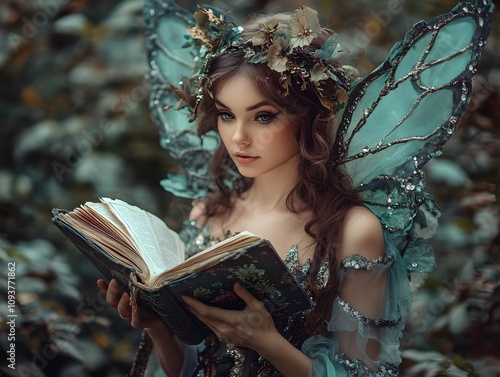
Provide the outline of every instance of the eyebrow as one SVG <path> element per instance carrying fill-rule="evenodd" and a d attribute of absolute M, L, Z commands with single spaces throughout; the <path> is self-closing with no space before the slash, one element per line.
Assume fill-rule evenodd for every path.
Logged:
<path fill-rule="evenodd" d="M 246 108 L 246 111 L 251 111 L 264 106 L 270 106 L 275 107 L 273 104 L 268 101 L 265 101 L 265 100 L 253 105 Z M 215 103 L 218 105 L 227 109 L 229 109 L 229 107 L 222 103 L 220 100 L 216 99 L 215 98 Z"/>

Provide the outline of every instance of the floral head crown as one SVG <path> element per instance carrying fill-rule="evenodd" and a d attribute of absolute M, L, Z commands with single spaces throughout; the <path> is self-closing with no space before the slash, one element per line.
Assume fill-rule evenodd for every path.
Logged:
<path fill-rule="evenodd" d="M 194 14 L 196 25 L 188 30 L 189 37 L 193 40 L 187 45 L 201 41 L 201 54 L 203 64 L 195 79 L 198 89 L 194 99 L 177 89 L 182 101 L 194 109 L 202 97 L 202 92 L 209 77 L 208 74 L 211 62 L 215 57 L 240 50 L 245 53 L 244 57 L 250 63 L 266 63 L 270 69 L 279 73 L 279 81 L 281 85 L 281 95 L 285 97 L 289 95 L 289 88 L 293 85 L 298 85 L 302 91 L 307 89 L 307 82 L 311 83 L 322 105 L 330 112 L 331 116 L 347 102 L 350 78 L 359 76 L 356 69 L 350 66 L 339 67 L 336 61 L 343 53 L 338 42 L 338 34 L 331 34 L 319 48 L 315 49 L 309 47 L 311 43 L 322 31 L 316 11 L 306 6 L 301 6 L 291 15 L 289 25 L 284 27 L 272 18 L 267 22 L 259 25 L 259 31 L 250 40 L 245 40 L 240 36 L 244 29 L 231 21 L 225 20 L 225 15 L 216 16 L 212 10 L 199 7 L 199 11 Z"/>

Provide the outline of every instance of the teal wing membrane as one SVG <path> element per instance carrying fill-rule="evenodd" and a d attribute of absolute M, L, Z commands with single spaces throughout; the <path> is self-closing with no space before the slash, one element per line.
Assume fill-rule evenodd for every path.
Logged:
<path fill-rule="evenodd" d="M 200 47 L 196 45 L 185 45 L 187 32 L 187 28 L 194 26 L 193 14 L 169 0 L 145 0 L 144 8 L 145 32 L 146 46 L 149 64 L 149 78 L 151 86 L 150 103 L 151 114 L 160 132 L 160 144 L 178 164 L 181 172 L 174 174 L 170 174 L 160 182 L 166 190 L 179 197 L 194 198 L 206 195 L 213 183 L 209 177 L 209 162 L 219 142 L 218 134 L 211 132 L 204 135 L 203 140 L 197 135 L 195 124 L 190 121 L 190 112 L 187 107 L 176 110 L 180 97 L 173 87 L 182 88 L 195 73 L 198 69 L 200 51 Z"/>
<path fill-rule="evenodd" d="M 456 129 L 459 119 L 465 114 L 471 95 L 471 78 L 475 74 L 491 25 L 491 14 L 494 8 L 491 0 L 478 0 L 459 4 L 449 13 L 435 18 L 428 22 L 419 22 L 407 33 L 404 39 L 392 48 L 386 60 L 375 70 L 354 88 L 340 123 L 334 148 L 338 156 L 339 164 L 343 165 L 365 201 L 367 207 L 377 215 L 396 243 L 404 258 L 409 272 L 429 272 L 434 266 L 433 252 L 426 242 L 436 229 L 439 210 L 425 188 L 423 165 L 440 153 L 444 145 Z"/>

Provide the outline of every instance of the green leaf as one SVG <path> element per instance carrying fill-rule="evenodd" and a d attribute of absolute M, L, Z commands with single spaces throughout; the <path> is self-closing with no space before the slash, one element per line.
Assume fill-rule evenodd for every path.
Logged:
<path fill-rule="evenodd" d="M 337 59 L 342 55 L 342 51 L 338 42 L 338 34 L 331 34 L 328 38 L 324 43 L 321 48 L 316 50 L 314 53 L 315 56 L 323 60 L 328 61 Z"/>

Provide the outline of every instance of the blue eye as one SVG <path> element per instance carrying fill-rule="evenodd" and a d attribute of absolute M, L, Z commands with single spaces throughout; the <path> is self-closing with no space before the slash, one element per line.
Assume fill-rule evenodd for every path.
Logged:
<path fill-rule="evenodd" d="M 217 117 L 219 117 L 222 121 L 226 121 L 231 120 L 235 117 L 233 115 L 227 112 L 220 111 L 216 113 Z"/>
<path fill-rule="evenodd" d="M 276 112 L 278 113 L 263 113 L 259 114 L 256 116 L 256 120 L 261 123 L 266 124 L 271 122 L 276 119 L 280 112 Z"/>

